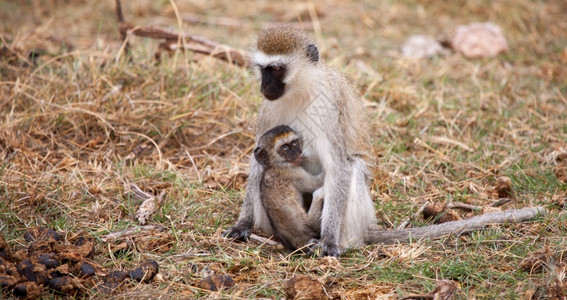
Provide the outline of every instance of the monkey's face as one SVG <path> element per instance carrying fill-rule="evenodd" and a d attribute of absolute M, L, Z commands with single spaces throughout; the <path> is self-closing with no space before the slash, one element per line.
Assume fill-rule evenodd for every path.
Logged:
<path fill-rule="evenodd" d="M 259 141 L 257 146 L 254 151 L 254 155 L 257 162 L 264 166 L 299 166 L 303 160 L 303 152 L 301 139 L 299 135 L 289 127 L 285 125 L 281 125 L 273 128 L 263 134 Z"/>
<path fill-rule="evenodd" d="M 287 93 L 302 86 L 305 80 L 305 76 L 300 75 L 306 70 L 317 66 L 319 59 L 319 53 L 313 37 L 298 26 L 281 25 L 279 26 L 270 26 L 266 28 L 259 34 L 257 44 L 257 51 L 251 56 L 251 61 L 254 71 L 261 83 L 260 90 L 267 100 L 272 101 L 280 99 Z"/>
<path fill-rule="evenodd" d="M 261 74 L 261 92 L 265 97 L 267 99 L 271 101 L 276 100 L 282 96 L 285 92 L 285 86 L 284 80 L 286 73 L 286 69 L 285 65 L 273 64 L 274 65 L 259 66 Z"/>
<path fill-rule="evenodd" d="M 300 141 L 299 139 L 295 139 L 290 142 L 282 145 L 281 145 L 277 151 L 277 153 L 281 158 L 285 162 L 289 163 L 293 166 L 300 166 L 303 160 L 303 155 Z"/>

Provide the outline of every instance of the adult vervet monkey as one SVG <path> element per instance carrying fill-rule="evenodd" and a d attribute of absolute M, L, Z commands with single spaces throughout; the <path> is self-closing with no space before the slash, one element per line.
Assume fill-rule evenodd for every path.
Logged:
<path fill-rule="evenodd" d="M 362 100 L 344 76 L 319 60 L 319 53 L 313 38 L 298 27 L 290 25 L 279 25 L 265 28 L 259 35 L 257 43 L 257 51 L 253 54 L 251 64 L 262 83 L 260 89 L 265 98 L 260 107 L 256 127 L 256 142 L 266 131 L 278 125 L 287 125 L 302 136 L 305 142 L 305 151 L 312 160 L 319 161 L 324 173 L 324 181 L 323 192 L 325 197 L 321 220 L 320 246 L 323 255 L 339 256 L 344 248 L 362 246 L 370 229 L 375 227 L 375 216 L 373 202 L 370 197 L 368 182 L 369 176 L 368 168 L 371 148 Z M 247 239 L 253 226 L 257 227 L 268 234 L 274 233 L 260 200 L 259 185 L 263 167 L 252 157 L 246 194 L 237 223 L 225 235 L 229 237 L 239 239 Z"/>
<path fill-rule="evenodd" d="M 304 138 L 304 151 L 310 163 L 301 166 L 314 176 L 324 171 L 324 185 L 321 191 L 324 196 L 324 202 L 321 214 L 320 246 L 324 255 L 339 256 L 345 247 L 356 247 L 376 243 L 388 244 L 423 239 L 432 239 L 451 234 L 457 234 L 480 229 L 489 224 L 514 223 L 529 220 L 546 212 L 544 208 L 536 207 L 490 213 L 469 219 L 417 228 L 389 231 L 379 229 L 376 225 L 373 204 L 369 194 L 368 179 L 368 168 L 371 151 L 362 100 L 342 75 L 319 61 L 319 53 L 312 37 L 297 27 L 288 25 L 280 25 L 267 28 L 261 32 L 258 38 L 257 52 L 253 55 L 251 63 L 261 82 L 260 89 L 265 98 L 260 108 L 256 126 L 256 145 L 264 133 L 278 125 L 287 125 Z M 245 199 L 237 223 L 225 233 L 227 237 L 246 240 L 254 225 L 268 234 L 273 234 L 273 229 L 261 202 L 260 185 L 264 168 L 252 156 Z"/>

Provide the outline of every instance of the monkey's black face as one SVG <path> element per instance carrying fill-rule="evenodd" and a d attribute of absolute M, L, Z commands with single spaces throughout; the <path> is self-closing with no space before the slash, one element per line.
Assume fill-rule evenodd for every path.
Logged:
<path fill-rule="evenodd" d="M 290 163 L 295 166 L 296 166 L 300 165 L 303 159 L 301 143 L 297 138 L 289 143 L 283 145 L 278 149 L 278 153 L 285 161 Z"/>
<path fill-rule="evenodd" d="M 285 66 L 275 65 L 264 66 L 260 66 L 261 73 L 262 77 L 261 84 L 261 91 L 264 96 L 269 100 L 276 100 L 284 94 L 285 90 L 285 84 L 283 81 L 286 74 L 286 70 Z"/>

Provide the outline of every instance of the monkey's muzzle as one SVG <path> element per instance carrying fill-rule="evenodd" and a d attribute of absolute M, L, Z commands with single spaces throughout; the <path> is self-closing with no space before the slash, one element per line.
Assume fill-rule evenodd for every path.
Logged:
<path fill-rule="evenodd" d="M 303 163 L 304 159 L 304 155 L 303 154 L 299 156 L 294 160 L 290 162 L 292 166 L 296 167 L 301 165 Z"/>

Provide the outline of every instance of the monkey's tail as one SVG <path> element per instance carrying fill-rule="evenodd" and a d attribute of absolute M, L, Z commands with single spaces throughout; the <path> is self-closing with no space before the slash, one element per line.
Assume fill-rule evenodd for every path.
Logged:
<path fill-rule="evenodd" d="M 543 206 L 534 207 L 487 213 L 468 219 L 415 228 L 398 230 L 386 230 L 375 228 L 370 230 L 366 240 L 366 244 L 383 244 L 406 243 L 426 239 L 435 239 L 449 235 L 455 235 L 482 229 L 486 226 L 492 224 L 503 224 L 523 222 L 530 220 L 538 216 L 543 216 L 547 213 Z"/>

